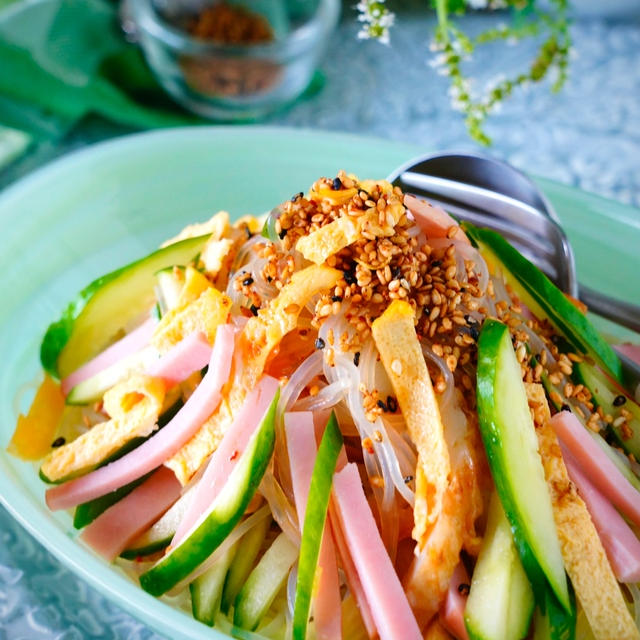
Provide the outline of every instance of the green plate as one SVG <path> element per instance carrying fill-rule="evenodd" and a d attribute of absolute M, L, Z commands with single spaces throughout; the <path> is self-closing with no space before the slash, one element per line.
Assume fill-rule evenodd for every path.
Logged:
<path fill-rule="evenodd" d="M 44 507 L 44 487 L 32 465 L 18 462 L 4 452 L 16 420 L 14 401 L 19 388 L 38 376 L 38 346 L 45 328 L 74 294 L 95 277 L 147 253 L 188 222 L 207 219 L 213 212 L 224 208 L 234 215 L 262 212 L 301 190 L 306 190 L 318 176 L 334 176 L 340 168 L 367 177 L 383 178 L 396 166 L 429 149 L 349 135 L 264 127 L 206 127 L 170 130 L 127 137 L 74 153 L 32 174 L 0 194 L 0 301 L 0 471 L 1 501 L 27 529 L 69 567 L 106 596 L 161 633 L 173 638 L 225 638 L 191 619 L 189 615 L 147 595 L 117 569 L 107 565 L 75 539 L 77 534 L 67 513 L 52 514 Z M 555 206 L 575 248 L 580 278 L 586 285 L 639 302 L 638 278 L 640 235 L 640 211 L 548 181 L 538 181 Z"/>

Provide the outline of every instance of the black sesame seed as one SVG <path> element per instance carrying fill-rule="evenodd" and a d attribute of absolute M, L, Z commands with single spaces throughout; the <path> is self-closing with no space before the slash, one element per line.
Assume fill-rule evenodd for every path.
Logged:
<path fill-rule="evenodd" d="M 393 279 L 399 279 L 403 276 L 401 268 L 397 266 L 392 269 L 392 275 Z"/>
<path fill-rule="evenodd" d="M 59 437 L 53 441 L 51 445 L 54 448 L 60 447 L 66 443 L 66 441 L 64 437 Z"/>
<path fill-rule="evenodd" d="M 563 403 L 561 407 L 561 410 L 564 411 L 571 411 L 571 407 L 567 403 Z"/>
<path fill-rule="evenodd" d="M 414 476 L 412 475 L 408 475 L 403 478 L 403 479 L 406 485 L 407 484 L 414 480 Z"/>
<path fill-rule="evenodd" d="M 287 230 L 282 228 L 278 234 L 279 239 L 283 240 L 282 239 L 287 235 Z"/>
<path fill-rule="evenodd" d="M 425 316 L 429 316 L 430 312 L 430 309 L 426 306 L 424 306 L 422 311 Z"/>
<path fill-rule="evenodd" d="M 247 276 L 242 282 L 243 285 L 246 286 L 250 286 L 254 281 L 252 277 L 253 276 Z"/>
<path fill-rule="evenodd" d="M 354 365 L 357 366 L 359 365 L 360 355 L 360 351 L 359 351 L 354 354 L 353 361 Z"/>
<path fill-rule="evenodd" d="M 620 406 L 624 405 L 626 402 L 626 398 L 624 395 L 620 394 L 615 397 L 613 401 L 613 406 L 619 407 Z"/>
<path fill-rule="evenodd" d="M 344 270 L 343 275 L 345 282 L 349 285 L 355 284 L 357 283 L 357 279 L 355 275 L 352 271 L 345 271 Z"/>
<path fill-rule="evenodd" d="M 254 317 L 258 315 L 258 307 L 252 304 L 250 307 L 250 310 Z"/>
<path fill-rule="evenodd" d="M 458 592 L 462 595 L 468 595 L 470 591 L 470 585 L 466 583 L 460 583 L 458 586 Z"/>
<path fill-rule="evenodd" d="M 385 404 L 382 400 L 379 400 L 377 401 L 377 405 L 383 412 L 387 412 L 387 407 Z"/>
<path fill-rule="evenodd" d="M 316 339 L 314 344 L 316 349 L 324 349 L 326 345 L 325 346 L 325 342 L 322 338 L 318 337 Z"/>
<path fill-rule="evenodd" d="M 476 319 L 472 316 L 470 314 L 466 314 L 464 317 L 465 320 L 468 325 L 474 325 L 478 323 Z"/>
<path fill-rule="evenodd" d="M 273 281 L 273 277 L 269 276 L 266 277 L 266 278 L 269 283 Z"/>
<path fill-rule="evenodd" d="M 331 297 L 332 302 L 342 302 L 342 297 L 335 295 Z"/>
<path fill-rule="evenodd" d="M 294 195 L 291 199 L 291 202 L 294 202 L 299 199 L 303 197 L 303 192 L 298 192 L 298 193 Z"/>
<path fill-rule="evenodd" d="M 439 267 L 441 266 L 442 262 L 441 260 L 434 260 L 431 264 L 430 266 L 434 268 Z"/>
<path fill-rule="evenodd" d="M 391 396 L 387 396 L 387 405 L 389 412 L 393 412 L 392 413 L 397 411 L 398 407 L 396 399 Z"/>
<path fill-rule="evenodd" d="M 245 224 L 244 227 L 245 232 L 247 236 L 247 239 L 251 239 L 253 234 L 252 234 L 248 224 Z"/>
<path fill-rule="evenodd" d="M 341 189 L 343 185 L 342 184 L 341 179 L 337 177 L 333 179 L 332 188 L 332 189 L 336 191 Z"/>
<path fill-rule="evenodd" d="M 469 328 L 469 333 L 475 342 L 476 341 L 477 341 L 479 337 L 479 332 L 478 328 L 474 325 Z"/>

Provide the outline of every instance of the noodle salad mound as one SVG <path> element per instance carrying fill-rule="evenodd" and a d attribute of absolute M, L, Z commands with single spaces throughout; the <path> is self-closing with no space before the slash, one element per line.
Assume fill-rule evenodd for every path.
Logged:
<path fill-rule="evenodd" d="M 640 408 L 633 384 L 625 379 L 616 351 L 593 328 L 579 303 L 563 295 L 544 275 L 495 232 L 458 223 L 444 211 L 383 181 L 363 180 L 341 171 L 336 178 L 322 178 L 260 219 L 248 215 L 232 223 L 227 212 L 187 227 L 155 252 L 91 282 L 49 327 L 40 348 L 45 375 L 27 415 L 20 415 L 9 449 L 17 457 L 38 462 L 50 510 L 71 510 L 81 542 L 126 571 L 144 590 L 192 613 L 200 621 L 239 638 L 399 639 L 640 638 L 640 465 Z"/>

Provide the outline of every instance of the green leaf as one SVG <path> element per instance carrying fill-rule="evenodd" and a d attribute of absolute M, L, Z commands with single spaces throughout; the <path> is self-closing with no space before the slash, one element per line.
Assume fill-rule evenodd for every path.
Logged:
<path fill-rule="evenodd" d="M 314 580 L 327 513 L 333 477 L 338 457 L 343 444 L 343 440 L 334 413 L 332 413 L 325 430 L 317 455 L 312 474 L 300 548 L 293 622 L 293 640 L 305 640 Z"/>

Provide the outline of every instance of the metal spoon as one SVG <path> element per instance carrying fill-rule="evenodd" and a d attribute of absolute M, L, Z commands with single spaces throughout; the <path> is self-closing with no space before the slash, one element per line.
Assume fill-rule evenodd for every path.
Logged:
<path fill-rule="evenodd" d="M 387 179 L 407 192 L 428 198 L 431 203 L 441 206 L 458 218 L 496 230 L 512 242 L 524 255 L 545 272 L 560 289 L 584 302 L 591 311 L 640 333 L 640 306 L 612 298 L 578 283 L 573 252 L 568 239 L 550 202 L 528 177 L 507 163 L 475 154 L 429 154 L 414 159 L 399 167 Z M 640 367 L 619 353 L 627 372 L 636 380 L 640 380 Z"/>

